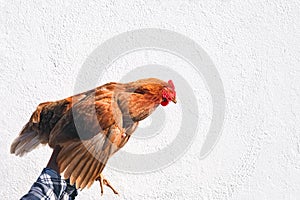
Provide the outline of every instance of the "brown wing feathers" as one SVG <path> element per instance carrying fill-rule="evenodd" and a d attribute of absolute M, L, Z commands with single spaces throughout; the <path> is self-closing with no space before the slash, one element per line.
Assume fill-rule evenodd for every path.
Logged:
<path fill-rule="evenodd" d="M 76 183 L 76 188 L 83 188 L 87 186 L 89 187 L 99 176 L 106 164 L 108 159 L 112 153 L 114 146 L 113 141 L 111 141 L 112 137 L 108 137 L 104 134 L 98 134 L 91 139 L 83 141 L 71 142 L 64 143 L 60 152 L 58 156 L 58 164 L 60 167 L 60 172 L 64 172 L 65 178 L 70 178 L 70 184 Z"/>

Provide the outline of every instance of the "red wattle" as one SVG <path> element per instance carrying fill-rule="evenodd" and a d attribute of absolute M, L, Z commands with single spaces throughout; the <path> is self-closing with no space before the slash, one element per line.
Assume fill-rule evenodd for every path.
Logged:
<path fill-rule="evenodd" d="M 163 101 L 162 100 L 161 105 L 164 106 L 168 105 L 169 102 L 167 101 Z"/>

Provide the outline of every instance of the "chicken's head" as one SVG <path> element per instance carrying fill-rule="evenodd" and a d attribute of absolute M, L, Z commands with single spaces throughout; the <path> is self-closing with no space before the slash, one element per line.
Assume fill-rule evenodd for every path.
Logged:
<path fill-rule="evenodd" d="M 169 80 L 168 83 L 168 87 L 164 87 L 162 90 L 162 98 L 161 105 L 164 106 L 168 105 L 170 101 L 172 101 L 176 104 L 177 100 L 176 102 L 176 94 L 175 87 L 172 80 Z"/>

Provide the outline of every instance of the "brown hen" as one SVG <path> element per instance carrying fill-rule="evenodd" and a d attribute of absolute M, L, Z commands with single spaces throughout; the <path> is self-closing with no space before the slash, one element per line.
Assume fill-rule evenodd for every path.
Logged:
<path fill-rule="evenodd" d="M 31 117 L 29 121 L 15 140 L 11 146 L 11 153 L 21 156 L 32 150 L 40 144 L 48 144 L 52 148 L 61 148 L 57 157 L 57 161 L 59 168 L 59 173 L 63 172 L 66 179 L 70 178 L 70 183 L 75 184 L 77 188 L 81 188 L 90 187 L 95 180 L 100 180 L 101 193 L 103 193 L 103 184 L 107 185 L 116 193 L 117 193 L 109 183 L 101 174 L 109 158 L 116 152 L 126 144 L 130 137 L 137 127 L 139 121 L 144 119 L 152 113 L 160 104 L 165 106 L 171 101 L 176 102 L 176 94 L 174 85 L 172 81 L 165 82 L 154 78 L 150 78 L 128 83 L 119 83 L 111 82 L 91 90 L 58 101 L 41 103 Z"/>

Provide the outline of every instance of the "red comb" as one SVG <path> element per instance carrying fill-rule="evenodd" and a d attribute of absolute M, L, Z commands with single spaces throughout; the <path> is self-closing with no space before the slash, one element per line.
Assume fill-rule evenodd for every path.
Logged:
<path fill-rule="evenodd" d="M 174 91 L 175 87 L 172 80 L 169 80 L 168 83 Z"/>

